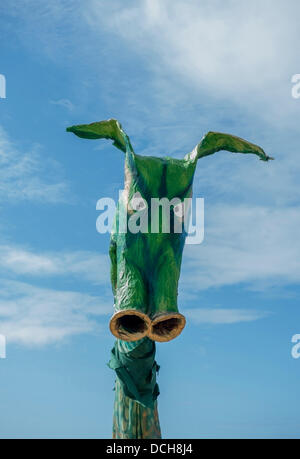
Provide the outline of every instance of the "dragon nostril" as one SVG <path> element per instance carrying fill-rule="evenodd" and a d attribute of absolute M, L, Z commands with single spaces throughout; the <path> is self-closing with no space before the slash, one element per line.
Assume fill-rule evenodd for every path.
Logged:
<path fill-rule="evenodd" d="M 124 333 L 129 334 L 141 333 L 145 332 L 147 327 L 145 322 L 141 317 L 134 315 L 123 315 L 117 320 L 117 324 L 116 325 L 120 334 Z"/>
<path fill-rule="evenodd" d="M 179 319 L 173 318 L 171 319 L 165 320 L 157 323 L 157 324 L 153 326 L 153 332 L 154 332 L 159 336 L 163 337 L 169 335 L 173 330 L 178 328 L 179 323 Z"/>
<path fill-rule="evenodd" d="M 136 341 L 144 337 L 148 332 L 151 323 L 149 317 L 145 314 L 139 311 L 134 310 L 130 310 L 118 311 L 112 317 L 110 321 L 110 329 L 114 336 L 121 340 L 128 341 Z"/>
<path fill-rule="evenodd" d="M 153 320 L 151 330 L 149 336 L 152 340 L 162 342 L 166 342 L 171 340 L 175 338 L 180 334 L 183 329 L 185 325 L 185 320 L 184 316 L 178 313 L 171 314 L 167 313 L 165 314 L 160 314 L 157 318 Z"/>

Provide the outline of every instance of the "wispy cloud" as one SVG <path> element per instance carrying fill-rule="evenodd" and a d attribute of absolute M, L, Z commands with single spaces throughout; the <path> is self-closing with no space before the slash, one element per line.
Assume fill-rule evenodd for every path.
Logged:
<path fill-rule="evenodd" d="M 74 335 L 85 333 L 102 332 L 102 326 L 99 322 L 98 317 L 112 313 L 113 307 L 113 299 L 110 290 L 102 289 L 100 297 L 77 291 L 69 291 L 59 290 L 37 286 L 36 282 L 54 277 L 67 279 L 75 283 L 79 280 L 89 283 L 107 285 L 109 281 L 109 267 L 108 256 L 85 251 L 69 252 L 39 252 L 11 244 L 0 246 L 0 297 L 0 333 L 5 335 L 8 341 L 30 346 L 39 346 L 58 342 Z M 19 278 L 24 279 L 29 278 L 31 283 L 21 282 Z M 19 280 L 7 279 L 14 278 Z"/>
<path fill-rule="evenodd" d="M 97 319 L 101 316 L 106 315 L 112 310 L 110 302 L 91 295 L 70 291 L 63 291 L 41 288 L 29 284 L 14 281 L 0 280 L 0 333 L 6 335 L 7 341 L 29 346 L 39 346 L 58 342 L 74 335 L 85 333 L 99 332 L 102 326 Z"/>
<path fill-rule="evenodd" d="M 0 245 L 0 272 L 10 272 L 19 275 L 42 277 L 61 276 L 67 276 L 99 284 L 106 284 L 109 280 L 109 256 L 86 251 L 64 252 L 45 252 L 43 253 L 13 245 Z"/>
<path fill-rule="evenodd" d="M 184 311 L 185 315 L 193 322 L 196 324 L 210 324 L 214 325 L 221 324 L 233 324 L 243 322 L 249 322 L 253 321 L 267 317 L 270 314 L 267 312 L 255 310 L 233 309 L 204 309 L 189 309 Z"/>
<path fill-rule="evenodd" d="M 70 44 L 72 44 L 72 37 L 77 35 L 80 27 L 80 8 L 81 2 L 78 0 L 53 0 L 53 2 L 47 4 L 34 0 L 26 0 L 24 3 L 17 0 L 12 0 L 8 5 L 0 4 L 1 17 L 3 18 L 3 27 L 8 30 L 11 26 L 10 19 L 14 19 L 14 38 L 18 37 L 25 44 L 30 44 L 31 49 L 35 48 L 40 50 L 49 57 L 55 57 L 59 53 L 63 54 L 66 50 L 70 50 Z"/>
<path fill-rule="evenodd" d="M 186 246 L 182 274 L 182 287 L 194 291 L 215 287 L 239 284 L 247 285 L 254 289 L 256 285 L 261 289 L 263 282 L 268 289 L 274 286 L 283 286 L 300 283 L 300 242 L 298 237 L 300 221 L 300 207 L 291 207 L 273 208 L 242 205 L 211 206 L 206 218 L 208 223 L 204 242 L 198 246 Z"/>
<path fill-rule="evenodd" d="M 50 103 L 54 105 L 60 106 L 70 111 L 73 111 L 75 107 L 74 106 L 74 105 L 70 100 L 66 98 L 62 98 L 62 99 L 55 100 L 51 100 Z"/>
<path fill-rule="evenodd" d="M 144 152 L 183 153 L 200 128 L 212 129 L 219 123 L 223 128 L 235 123 L 239 125 L 239 134 L 264 120 L 277 127 L 298 128 L 298 102 L 291 98 L 291 76 L 299 71 L 295 50 L 298 34 L 298 18 L 300 7 L 298 0 L 286 2 L 282 0 L 253 0 L 250 6 L 247 0 L 229 0 L 225 3 L 218 0 L 211 0 L 182 2 L 178 0 L 133 0 L 125 6 L 123 1 L 87 0 L 83 3 L 77 0 L 53 1 L 49 6 L 35 0 L 29 0 L 21 6 L 14 0 L 8 6 L 2 7 L 3 14 L 14 18 L 20 16 L 17 32 L 22 36 L 22 43 L 32 48 L 36 47 L 44 55 L 71 60 L 73 65 L 84 57 L 86 72 L 92 73 L 99 86 L 89 98 L 101 97 L 101 104 L 105 102 L 111 114 L 120 116 L 133 135 L 137 148 L 142 144 Z M 257 130 L 256 137 L 262 138 L 264 133 Z M 61 98 L 61 105 L 71 106 Z M 198 140 L 203 135 L 202 130 L 198 135 Z M 250 113 L 253 118 L 249 124 Z M 99 58 L 95 61 L 95 52 Z"/>
<path fill-rule="evenodd" d="M 181 2 L 177 0 L 150 0 L 134 1 L 125 7 L 122 1 L 117 1 L 113 4 L 91 0 L 85 9 L 84 14 L 93 29 L 103 34 L 103 28 L 126 42 L 133 51 L 140 54 L 155 76 L 169 77 L 169 94 L 172 83 L 186 82 L 186 93 L 189 85 L 194 91 L 207 91 L 217 99 L 229 99 L 245 109 L 256 110 L 256 114 L 277 123 L 282 122 L 288 113 L 296 113 L 297 109 L 290 95 L 290 76 L 297 71 L 297 60 L 294 49 L 298 34 L 297 18 L 300 8 L 298 1 L 252 1 L 250 5 L 246 0 L 230 0 L 226 2 L 215 0 Z"/>
<path fill-rule="evenodd" d="M 34 146 L 30 152 L 22 152 L 17 144 L 11 141 L 4 129 L 0 125 L 0 201 L 5 200 L 15 201 L 13 202 L 28 200 L 48 202 L 54 203 L 67 201 L 68 189 L 67 184 L 62 181 L 50 180 L 47 178 L 51 169 L 55 174 L 58 164 L 52 160 L 45 158 L 41 159 L 38 146 Z"/>

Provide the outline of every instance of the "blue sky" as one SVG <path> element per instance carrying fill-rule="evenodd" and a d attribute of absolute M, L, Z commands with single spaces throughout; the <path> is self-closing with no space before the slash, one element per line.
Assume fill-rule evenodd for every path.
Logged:
<path fill-rule="evenodd" d="M 107 327 L 112 308 L 108 254 L 109 236 L 96 233 L 96 201 L 105 195 L 116 199 L 123 183 L 123 155 L 107 141 L 84 141 L 64 132 L 66 126 L 115 117 L 121 122 L 137 153 L 181 157 L 193 149 L 207 130 L 230 132 L 260 145 L 277 160 L 266 164 L 250 157 L 221 152 L 198 162 L 193 195 L 205 198 L 205 239 L 201 245 L 185 247 L 179 295 L 179 310 L 187 316 L 187 325 L 180 338 L 157 346 L 157 361 L 161 365 L 159 409 L 164 438 L 300 437 L 300 412 L 299 391 L 300 361 L 291 357 L 292 336 L 300 332 L 299 294 L 300 268 L 299 118 L 300 101 L 291 97 L 291 77 L 299 71 L 298 23 L 300 6 L 296 0 L 234 1 L 143 1 L 63 1 L 11 0 L 0 6 L 0 73 L 6 76 L 7 98 L 0 101 L 0 332 L 7 337 L 7 358 L 0 360 L 0 438 L 31 437 L 107 438 L 111 436 L 114 373 L 105 366 L 114 340 Z"/>

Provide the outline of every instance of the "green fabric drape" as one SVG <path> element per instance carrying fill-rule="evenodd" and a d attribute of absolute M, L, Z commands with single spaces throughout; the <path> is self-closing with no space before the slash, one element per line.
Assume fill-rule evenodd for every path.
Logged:
<path fill-rule="evenodd" d="M 155 343 L 147 337 L 134 342 L 126 342 L 121 340 L 117 340 L 111 352 L 111 358 L 108 365 L 111 369 L 115 370 L 125 395 L 134 400 L 147 407 L 153 408 L 154 402 L 159 394 L 158 384 L 156 382 L 156 374 L 159 368 L 155 360 Z"/>
<path fill-rule="evenodd" d="M 111 352 L 111 358 L 108 366 L 116 372 L 117 377 L 115 385 L 115 397 L 113 423 L 113 438 L 127 439 L 138 438 L 151 438 L 149 439 L 161 438 L 161 434 L 157 406 L 157 398 L 159 394 L 159 389 L 156 380 L 156 374 L 159 368 L 155 360 L 155 343 L 148 338 L 144 338 L 134 342 L 126 342 L 121 340 L 117 340 Z"/>

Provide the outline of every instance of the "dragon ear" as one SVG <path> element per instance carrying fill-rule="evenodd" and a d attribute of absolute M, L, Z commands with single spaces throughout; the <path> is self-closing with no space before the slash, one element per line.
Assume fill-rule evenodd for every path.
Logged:
<path fill-rule="evenodd" d="M 196 146 L 194 150 L 185 157 L 186 160 L 196 161 L 201 158 L 215 153 L 222 150 L 236 153 L 253 154 L 257 155 L 261 160 L 266 161 L 273 160 L 274 158 L 268 156 L 261 147 L 236 136 L 228 134 L 216 132 L 208 132 L 202 139 L 200 143 Z"/>
<path fill-rule="evenodd" d="M 79 137 L 87 139 L 100 139 L 104 138 L 113 140 L 113 145 L 115 146 L 125 153 L 128 147 L 133 151 L 129 138 L 126 134 L 122 129 L 121 124 L 115 119 L 110 119 L 105 121 L 95 122 L 90 124 L 86 124 L 73 126 L 66 128 L 66 132 L 72 132 Z"/>

